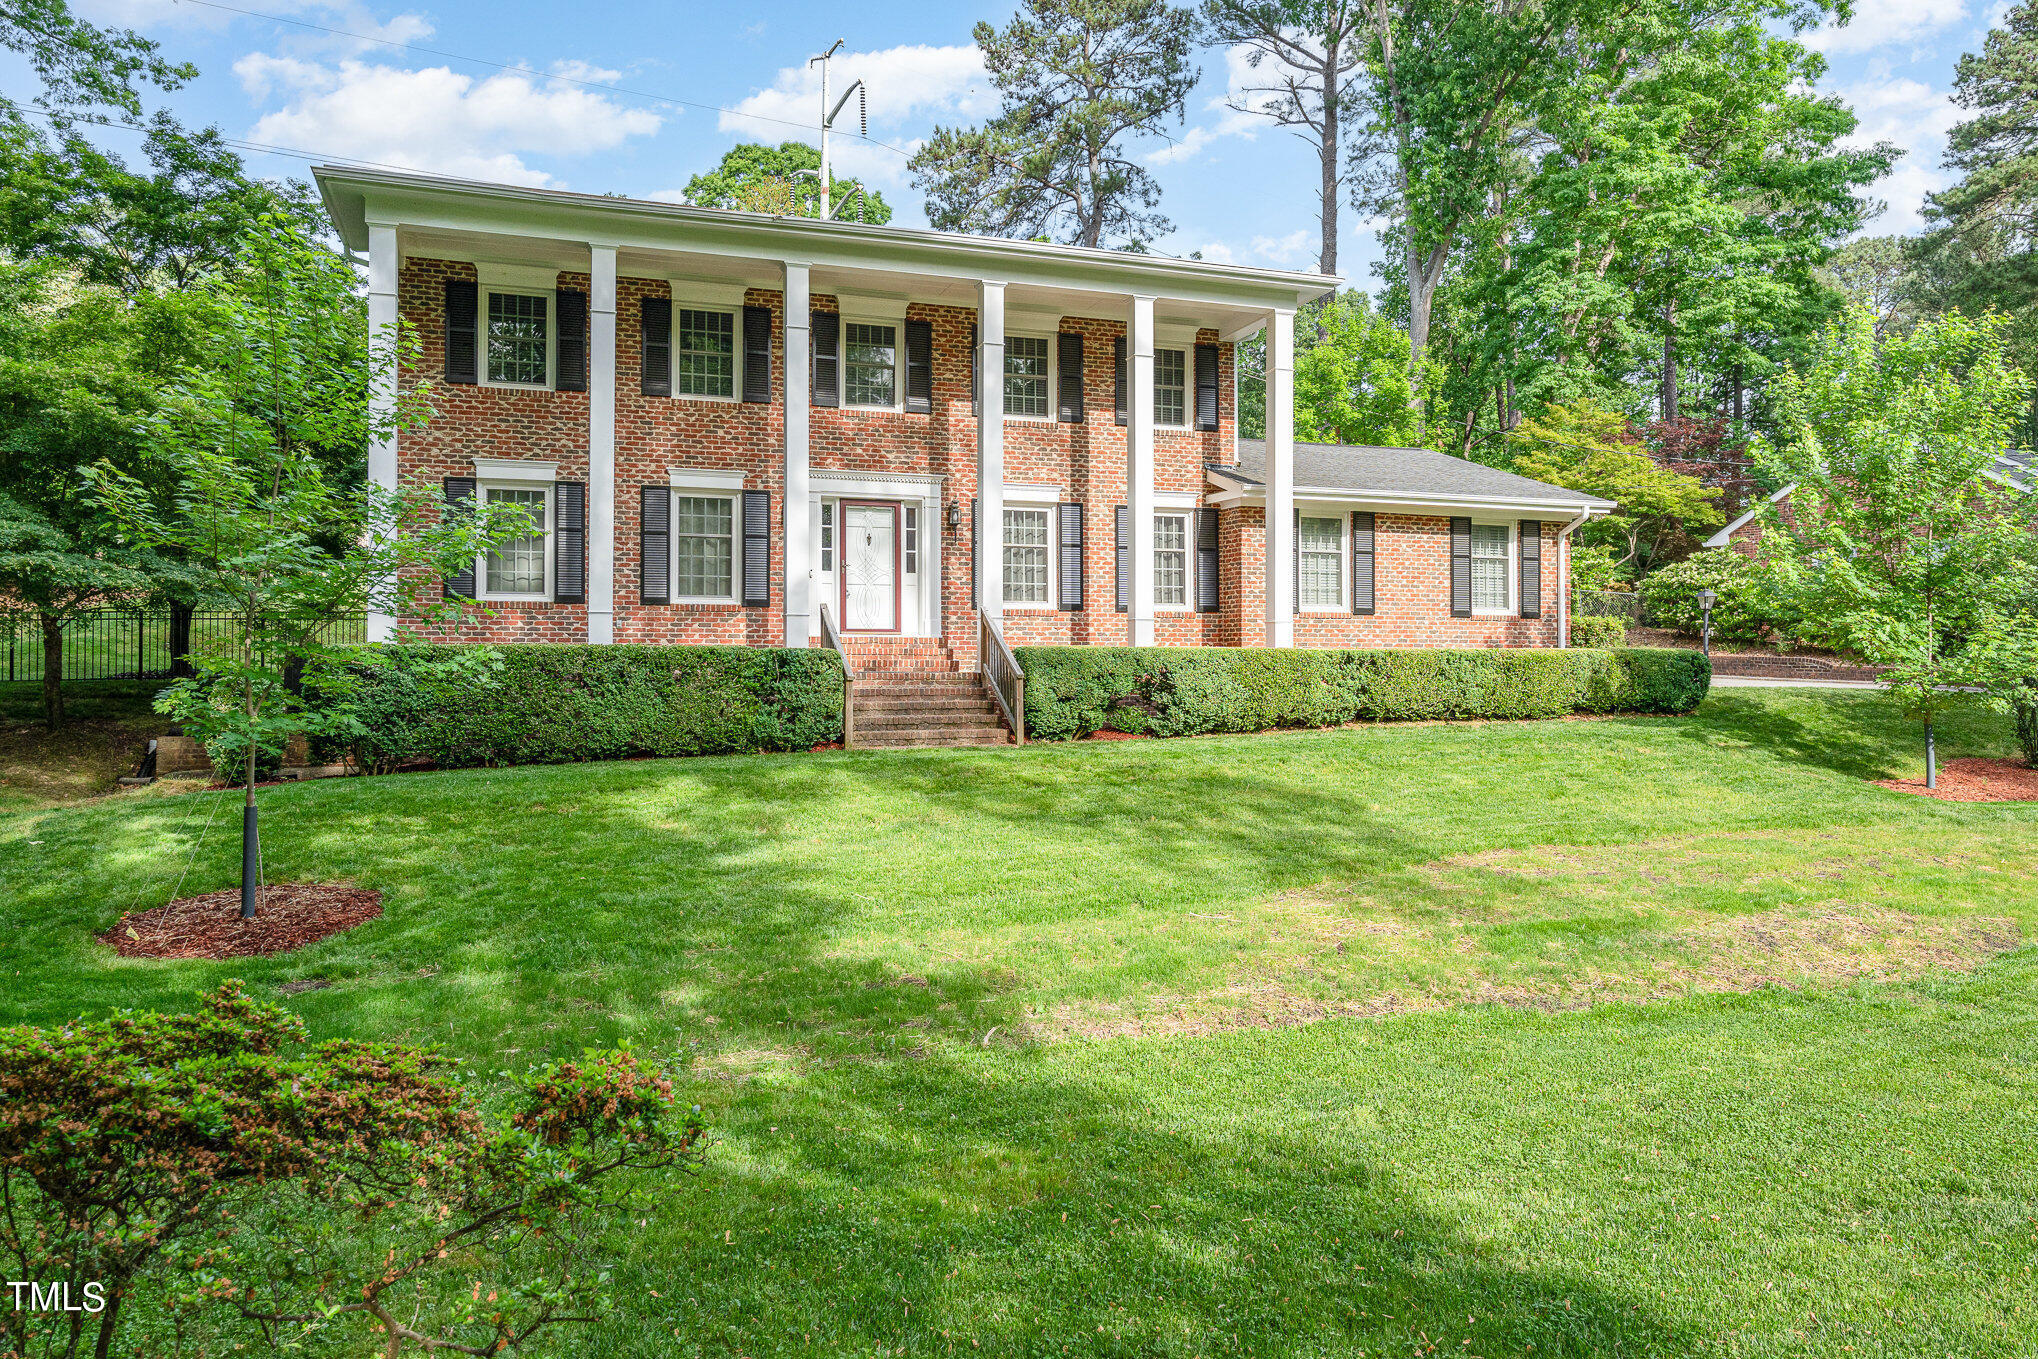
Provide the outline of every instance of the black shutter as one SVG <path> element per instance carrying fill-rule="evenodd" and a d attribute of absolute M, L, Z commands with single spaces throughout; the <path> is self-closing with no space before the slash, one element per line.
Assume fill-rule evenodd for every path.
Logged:
<path fill-rule="evenodd" d="M 969 333 L 969 344 L 968 365 L 972 416 L 979 416 L 981 412 L 981 394 L 978 381 L 979 347 L 979 332 L 978 325 L 972 322 Z"/>
<path fill-rule="evenodd" d="M 1062 503 L 1058 510 L 1058 542 L 1059 606 L 1062 611 L 1079 612 L 1084 608 L 1084 584 L 1085 578 L 1083 505 L 1079 503 Z"/>
<path fill-rule="evenodd" d="M 818 407 L 837 407 L 840 403 L 840 361 L 839 357 L 840 317 L 835 313 L 815 311 L 810 316 L 812 347 L 811 380 L 811 405 Z"/>
<path fill-rule="evenodd" d="M 1085 417 L 1084 388 L 1084 339 L 1080 333 L 1061 332 L 1057 335 L 1058 387 L 1058 422 L 1082 424 Z"/>
<path fill-rule="evenodd" d="M 667 604 L 670 600 L 670 529 L 671 495 L 669 486 L 646 485 L 640 488 L 640 601 L 645 604 Z"/>
<path fill-rule="evenodd" d="M 1299 615 L 1301 611 L 1299 583 L 1299 530 L 1301 515 L 1298 507 L 1294 512 L 1294 521 L 1291 558 L 1292 578 L 1291 613 Z"/>
<path fill-rule="evenodd" d="M 478 285 L 475 281 L 450 279 L 445 282 L 444 294 L 446 367 L 445 379 L 448 384 L 473 385 L 478 382 Z"/>
<path fill-rule="evenodd" d="M 1115 542 L 1114 546 L 1115 566 L 1115 610 L 1126 613 L 1131 592 L 1131 567 L 1130 552 L 1129 511 L 1126 505 L 1115 506 Z"/>
<path fill-rule="evenodd" d="M 1198 612 L 1206 613 L 1217 612 L 1220 606 L 1220 561 L 1217 508 L 1201 507 L 1196 510 L 1196 593 L 1195 604 Z"/>
<path fill-rule="evenodd" d="M 1541 616 L 1540 588 L 1541 584 L 1541 520 L 1522 520 L 1519 524 L 1520 615 L 1524 618 L 1535 619 Z"/>
<path fill-rule="evenodd" d="M 555 482 L 554 487 L 554 601 L 562 603 L 586 603 L 586 485 L 578 482 Z"/>
<path fill-rule="evenodd" d="M 772 313 L 768 306 L 745 306 L 742 313 L 744 356 L 742 399 L 745 403 L 770 403 L 772 390 Z"/>
<path fill-rule="evenodd" d="M 1122 427 L 1128 425 L 1127 341 L 1125 337 L 1119 335 L 1114 341 L 1115 424 Z"/>
<path fill-rule="evenodd" d="M 471 514 L 476 494 L 476 479 L 472 477 L 447 477 L 442 481 L 447 517 Z M 443 582 L 443 595 L 447 598 L 475 598 L 476 586 L 474 567 L 471 561 L 463 570 L 445 578 Z"/>
<path fill-rule="evenodd" d="M 932 407 L 932 362 L 933 336 L 931 322 L 918 319 L 907 319 L 904 324 L 906 360 L 906 381 L 905 412 L 912 414 L 930 414 Z"/>
<path fill-rule="evenodd" d="M 1214 431 L 1218 429 L 1218 347 L 1213 344 L 1198 343 L 1194 347 L 1195 375 L 1195 428 L 1200 431 Z"/>
<path fill-rule="evenodd" d="M 672 302 L 669 298 L 644 297 L 640 302 L 641 368 L 640 390 L 643 395 L 668 396 L 672 394 L 671 353 Z"/>
<path fill-rule="evenodd" d="M 1451 517 L 1450 522 L 1450 604 L 1452 617 L 1471 617 L 1471 520 L 1467 517 Z"/>
<path fill-rule="evenodd" d="M 586 392 L 588 387 L 588 296 L 583 290 L 559 289 L 556 294 L 557 351 L 558 365 L 556 391 Z"/>
<path fill-rule="evenodd" d="M 1353 613 L 1357 615 L 1373 615 L 1376 609 L 1375 578 L 1375 551 L 1376 517 L 1374 512 L 1354 511 L 1351 515 L 1353 593 Z"/>
<path fill-rule="evenodd" d="M 979 528 L 978 499 L 973 497 L 970 506 L 971 564 L 970 590 L 972 605 L 980 609 L 982 607 L 978 585 L 980 572 L 981 545 Z"/>
<path fill-rule="evenodd" d="M 768 606 L 770 602 L 770 495 L 768 491 L 747 491 L 743 491 L 743 602 L 746 607 Z"/>

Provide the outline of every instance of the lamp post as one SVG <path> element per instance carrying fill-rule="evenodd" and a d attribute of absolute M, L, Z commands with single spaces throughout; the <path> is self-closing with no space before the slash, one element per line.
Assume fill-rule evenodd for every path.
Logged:
<path fill-rule="evenodd" d="M 1717 597 L 1716 592 L 1709 588 L 1698 591 L 1696 597 L 1702 612 L 1702 644 L 1705 655 L 1710 656 L 1710 626 L 1711 612 Z"/>

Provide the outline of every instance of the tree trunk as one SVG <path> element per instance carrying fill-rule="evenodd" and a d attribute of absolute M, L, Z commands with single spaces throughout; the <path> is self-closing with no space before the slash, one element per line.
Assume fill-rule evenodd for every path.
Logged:
<path fill-rule="evenodd" d="M 1660 402 L 1662 420 L 1671 421 L 1678 419 L 1678 373 L 1675 349 L 1676 305 L 1673 298 L 1664 304 L 1664 329 L 1662 349 L 1662 372 Z"/>
<path fill-rule="evenodd" d="M 253 919 L 257 911 L 257 896 L 260 873 L 259 831 L 255 789 L 256 779 L 257 744 L 253 737 L 254 705 L 251 692 L 248 703 L 249 737 L 245 760 L 245 796 L 242 844 L 242 875 L 240 912 L 243 919 Z"/>
<path fill-rule="evenodd" d="M 1926 785 L 1928 789 L 1937 789 L 1936 744 L 1932 717 L 1929 711 L 1924 715 L 1924 730 L 1926 754 Z"/>
<path fill-rule="evenodd" d="M 38 610 L 43 642 L 43 663 L 42 692 L 45 726 L 54 732 L 61 724 L 64 716 L 62 686 L 64 638 L 61 618 L 46 610 Z"/>
<path fill-rule="evenodd" d="M 1320 159 L 1320 221 L 1321 241 L 1319 272 L 1325 275 L 1336 275 L 1338 265 L 1340 193 L 1340 112 L 1337 102 L 1339 44 L 1331 43 L 1326 46 L 1322 71 L 1324 110 L 1319 149 Z M 1323 331 L 1319 322 L 1319 337 Z"/>

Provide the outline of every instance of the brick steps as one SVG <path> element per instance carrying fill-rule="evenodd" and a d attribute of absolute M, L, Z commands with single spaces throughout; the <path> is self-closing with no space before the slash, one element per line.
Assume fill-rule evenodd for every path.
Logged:
<path fill-rule="evenodd" d="M 967 671 L 942 640 L 926 638 L 847 638 L 843 646 L 856 673 L 853 713 L 857 746 L 875 748 L 958 747 L 1011 744 L 1012 736 L 1002 725 L 997 706 L 977 673 Z"/>

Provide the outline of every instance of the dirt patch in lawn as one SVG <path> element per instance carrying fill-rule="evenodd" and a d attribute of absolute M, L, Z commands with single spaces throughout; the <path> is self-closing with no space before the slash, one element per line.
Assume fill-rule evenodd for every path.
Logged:
<path fill-rule="evenodd" d="M 1962 757 L 1943 761 L 1939 765 L 1938 788 L 1927 788 L 1923 779 L 1875 780 L 1877 786 L 1897 791 L 1959 802 L 2038 801 L 2038 769 L 2017 760 L 1998 758 Z"/>
<path fill-rule="evenodd" d="M 355 927 L 382 914 L 381 893 L 368 889 L 332 884 L 281 884 L 262 888 L 254 919 L 242 919 L 238 887 L 180 900 L 125 917 L 98 939 L 123 956 L 171 959 L 215 959 L 272 955 L 297 949 Z"/>

